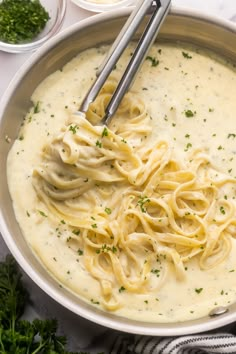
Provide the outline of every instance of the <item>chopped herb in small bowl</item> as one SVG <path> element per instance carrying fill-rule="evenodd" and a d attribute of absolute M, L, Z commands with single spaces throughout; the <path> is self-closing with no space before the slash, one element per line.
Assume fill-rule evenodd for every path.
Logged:
<path fill-rule="evenodd" d="M 46 10 L 41 4 L 39 0 L 2 0 L 0 3 L 0 40 L 4 42 L 15 44 L 22 43 L 30 41 L 36 37 L 44 28 L 50 17 L 48 12 Z"/>
<path fill-rule="evenodd" d="M 0 0 L 0 50 L 13 53 L 22 53 L 35 50 L 36 49 L 56 33 L 60 28 L 64 19 L 66 8 L 66 0 L 52 2 L 49 8 L 48 0 Z"/>

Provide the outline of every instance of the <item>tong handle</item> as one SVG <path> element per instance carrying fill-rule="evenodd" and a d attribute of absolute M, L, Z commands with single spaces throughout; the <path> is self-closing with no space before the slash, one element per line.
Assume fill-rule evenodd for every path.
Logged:
<path fill-rule="evenodd" d="M 94 101 L 105 82 L 112 71 L 127 45 L 136 31 L 141 22 L 145 16 L 148 10 L 151 6 L 154 0 L 139 0 L 138 4 L 132 12 L 118 36 L 111 47 L 108 53 L 103 62 L 98 69 L 97 73 L 96 71 L 97 78 L 84 99 L 81 105 L 80 110 L 81 112 L 85 112 L 88 110 L 90 103 Z"/>
<path fill-rule="evenodd" d="M 153 0 L 139 0 L 138 4 L 132 12 L 119 34 L 113 43 L 106 57 L 103 62 L 96 73 L 98 77 L 102 71 L 108 65 L 114 67 L 120 57 L 130 41 L 146 14 L 150 9 L 153 3 Z"/>
<path fill-rule="evenodd" d="M 163 5 L 159 3 L 153 13 L 149 21 L 143 34 L 140 39 L 132 57 L 112 97 L 107 107 L 106 106 L 105 116 L 103 119 L 103 123 L 107 125 L 110 121 L 112 117 L 115 113 L 122 99 L 132 84 L 140 67 L 145 59 L 146 55 L 154 41 L 165 18 L 168 12 L 170 5 L 170 0 L 169 0 Z M 163 0 L 160 2 L 164 3 Z"/>
<path fill-rule="evenodd" d="M 83 101 L 80 108 L 80 112 L 85 112 L 88 110 L 90 103 L 94 101 L 112 70 L 133 36 L 141 22 L 149 10 L 154 10 L 148 23 L 140 39 L 132 57 L 115 91 L 105 111 L 105 116 L 102 121 L 104 124 L 108 124 L 111 118 L 116 111 L 122 99 L 132 83 L 138 70 L 145 59 L 146 54 L 153 43 L 158 32 L 168 12 L 170 6 L 171 0 L 140 0 L 137 6 L 131 14 L 109 51 L 107 56 L 97 71 L 97 79 Z"/>

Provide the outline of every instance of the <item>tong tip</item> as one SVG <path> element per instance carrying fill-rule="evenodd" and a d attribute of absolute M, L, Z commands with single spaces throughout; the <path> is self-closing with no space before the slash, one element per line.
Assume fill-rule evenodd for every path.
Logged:
<path fill-rule="evenodd" d="M 105 113 L 105 114 L 102 120 L 102 124 L 106 125 L 107 127 L 110 122 L 112 118 L 113 114 L 109 111 L 107 110 Z"/>

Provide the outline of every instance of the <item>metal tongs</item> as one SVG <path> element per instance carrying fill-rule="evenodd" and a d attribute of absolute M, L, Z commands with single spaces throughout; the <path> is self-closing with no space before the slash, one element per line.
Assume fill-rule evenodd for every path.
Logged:
<path fill-rule="evenodd" d="M 166 16 L 170 7 L 171 0 L 140 0 L 128 19 L 112 46 L 106 58 L 97 71 L 97 79 L 87 94 L 82 103 L 79 111 L 85 113 L 88 109 L 90 104 L 94 101 L 109 75 L 114 68 L 118 60 L 131 40 L 134 34 L 144 18 L 148 14 L 150 14 L 150 18 L 132 56 L 120 81 L 107 107 L 103 118 L 102 123 L 107 125 L 117 110 L 120 103 L 125 94 L 133 83 L 135 76 L 143 62 L 149 49 L 153 43 Z"/>

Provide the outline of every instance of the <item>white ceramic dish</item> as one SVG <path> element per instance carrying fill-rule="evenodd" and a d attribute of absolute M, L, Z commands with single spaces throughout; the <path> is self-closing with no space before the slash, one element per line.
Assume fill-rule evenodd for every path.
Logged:
<path fill-rule="evenodd" d="M 117 1 L 111 0 L 107 0 L 103 2 L 105 3 L 99 2 L 95 2 L 95 0 L 71 0 L 72 2 L 80 7 L 90 11 L 99 13 L 101 12 L 105 12 L 109 11 L 123 8 L 136 3 L 138 1 L 136 0 L 115 0 Z"/>
<path fill-rule="evenodd" d="M 122 27 L 131 10 L 127 8 L 94 16 L 71 27 L 53 38 L 38 50 L 18 72 L 5 93 L 0 105 L 0 161 L 1 169 L 0 192 L 0 230 L 7 245 L 20 265 L 38 286 L 42 288 L 46 293 L 68 309 L 81 316 L 98 324 L 122 331 L 139 334 L 160 336 L 181 335 L 206 331 L 228 324 L 236 320 L 236 304 L 232 305 L 228 312 L 218 317 L 209 318 L 209 316 L 193 321 L 167 324 L 132 321 L 95 308 L 83 301 L 66 289 L 59 287 L 57 281 L 47 272 L 34 255 L 22 236 L 19 226 L 16 221 L 7 185 L 6 164 L 7 155 L 12 143 L 16 137 L 23 118 L 30 105 L 30 96 L 38 84 L 48 75 L 61 67 L 82 50 L 104 43 L 113 41 Z M 182 40 L 209 48 L 236 62 L 236 28 L 235 24 L 188 10 L 172 8 L 159 34 L 159 38 L 170 40 Z"/>

